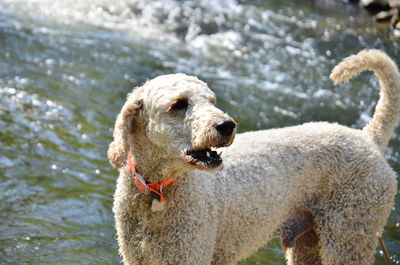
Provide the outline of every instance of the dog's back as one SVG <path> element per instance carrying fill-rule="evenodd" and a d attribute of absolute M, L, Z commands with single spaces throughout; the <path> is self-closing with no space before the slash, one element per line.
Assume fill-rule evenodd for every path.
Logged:
<path fill-rule="evenodd" d="M 348 58 L 334 69 L 331 77 L 335 83 L 344 82 L 364 70 L 371 70 L 379 77 L 381 90 L 380 97 L 375 113 L 367 126 L 362 130 L 348 128 L 337 124 L 322 123 L 310 123 L 298 126 L 239 134 L 234 142 L 224 153 L 225 167 L 216 181 L 223 191 L 219 197 L 223 198 L 228 194 L 235 194 L 222 200 L 223 207 L 221 228 L 217 231 L 224 231 L 217 236 L 217 241 L 224 242 L 225 250 L 231 248 L 228 252 L 243 257 L 274 235 L 282 237 L 286 256 L 289 264 L 368 264 L 372 261 L 377 242 L 376 232 L 381 232 L 392 207 L 397 185 L 396 174 L 387 163 L 384 156 L 387 144 L 400 117 L 400 76 L 396 66 L 386 54 L 376 50 L 367 50 Z M 224 255 L 220 254 L 222 264 Z"/>

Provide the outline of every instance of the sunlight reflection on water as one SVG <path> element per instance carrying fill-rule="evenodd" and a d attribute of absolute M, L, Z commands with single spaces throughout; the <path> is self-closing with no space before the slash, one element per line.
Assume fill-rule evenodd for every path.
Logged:
<path fill-rule="evenodd" d="M 240 1 L 229 0 L 219 1 L 156 1 L 134 0 L 103 1 L 0 0 L 0 189 L 0 263 L 11 264 L 73 264 L 114 264 L 119 262 L 111 206 L 117 172 L 111 169 L 106 158 L 106 152 L 116 115 L 130 89 L 157 75 L 175 72 L 185 72 L 205 80 L 218 96 L 218 106 L 239 121 L 241 131 L 292 125 L 313 120 L 325 120 L 361 128 L 370 116 L 378 96 L 377 80 L 369 74 L 364 74 L 347 86 L 333 87 L 328 78 L 331 68 L 343 58 L 364 48 L 381 48 L 394 58 L 399 58 L 399 44 L 386 28 L 375 24 L 365 12 L 358 7 L 334 1 Z M 384 234 L 394 263 L 400 264 L 399 224 L 400 216 L 399 195 Z M 240 264 L 283 264 L 284 260 L 279 241 L 275 240 Z M 398 127 L 390 144 L 387 157 L 396 171 L 400 173 L 400 132 Z M 385 264 L 382 255 L 378 251 L 376 264 Z"/>

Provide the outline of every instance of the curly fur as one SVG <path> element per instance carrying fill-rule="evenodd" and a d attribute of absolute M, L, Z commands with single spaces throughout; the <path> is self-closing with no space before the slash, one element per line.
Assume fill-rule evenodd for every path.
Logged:
<path fill-rule="evenodd" d="M 359 72 L 368 69 L 374 71 L 380 80 L 381 95 L 373 118 L 363 130 L 352 129 L 340 125 L 323 122 L 315 122 L 287 128 L 248 132 L 235 136 L 234 130 L 229 140 L 222 141 L 215 129 L 215 124 L 230 117 L 214 106 L 216 96 L 205 84 L 196 78 L 181 74 L 158 77 L 137 88 L 130 94 L 117 119 L 114 132 L 114 140 L 107 151 L 110 163 L 120 171 L 115 194 L 113 210 L 115 214 L 119 248 L 124 264 L 233 264 L 249 255 L 277 235 L 282 236 L 288 264 L 369 264 L 373 262 L 375 249 L 377 244 L 376 232 L 381 232 L 392 207 L 397 186 L 395 173 L 385 160 L 384 151 L 400 115 L 400 80 L 396 65 L 383 53 L 376 50 L 369 50 L 350 57 L 336 67 L 331 76 L 335 83 L 346 81 Z M 126 162 L 128 151 L 132 156 L 139 172 L 151 182 L 155 183 L 179 175 L 179 180 L 163 190 L 167 202 L 165 212 L 154 213 L 150 211 L 152 198 L 142 193 L 134 184 Z M 223 154 L 224 168 L 217 171 L 197 170 L 182 159 L 182 154 L 189 149 L 199 150 L 204 148 L 229 145 Z M 169 111 L 175 102 L 183 97 L 189 104 L 186 110 L 178 113 Z"/>

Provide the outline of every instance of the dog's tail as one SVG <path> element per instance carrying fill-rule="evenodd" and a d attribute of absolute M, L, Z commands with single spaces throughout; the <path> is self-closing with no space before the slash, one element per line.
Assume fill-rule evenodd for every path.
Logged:
<path fill-rule="evenodd" d="M 333 69 L 330 77 L 334 82 L 335 85 L 342 82 L 348 82 L 353 76 L 357 75 L 361 72 L 367 70 L 373 71 L 376 76 L 378 77 L 380 86 L 380 97 L 377 104 L 374 115 L 368 124 L 362 129 L 372 136 L 376 144 L 378 145 L 382 152 L 385 152 L 387 145 L 395 127 L 400 118 L 400 75 L 394 62 L 384 53 L 378 50 L 364 50 L 355 55 L 351 56 L 347 58 Z"/>

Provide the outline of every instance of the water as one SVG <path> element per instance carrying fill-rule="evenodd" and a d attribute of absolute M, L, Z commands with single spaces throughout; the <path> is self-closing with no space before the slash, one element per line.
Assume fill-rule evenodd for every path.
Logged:
<path fill-rule="evenodd" d="M 364 48 L 378 48 L 385 51 L 400 64 L 399 42 L 386 26 L 376 24 L 362 8 L 337 1 L 238 1 L 118 0 L 111 1 L 95 0 L 34 0 L 28 1 L 0 0 L 0 264 L 119 264 L 111 206 L 117 172 L 109 166 L 106 155 L 114 121 L 130 89 L 159 74 L 182 72 L 197 76 L 208 83 L 218 96 L 218 105 L 238 121 L 240 131 L 287 126 L 314 120 L 332 121 L 358 128 L 362 127 L 371 115 L 378 96 L 377 80 L 369 74 L 364 74 L 346 86 L 333 87 L 328 78 L 330 69 L 343 58 Z M 394 264 L 400 264 L 400 196 L 397 196 L 395 206 L 385 229 L 384 236 Z M 274 240 L 240 264 L 285 264 L 278 240 Z M 400 128 L 397 128 L 389 146 L 386 159 L 400 173 Z M 375 264 L 385 264 L 379 248 Z"/>

